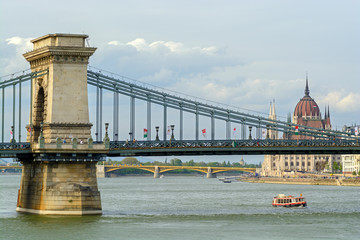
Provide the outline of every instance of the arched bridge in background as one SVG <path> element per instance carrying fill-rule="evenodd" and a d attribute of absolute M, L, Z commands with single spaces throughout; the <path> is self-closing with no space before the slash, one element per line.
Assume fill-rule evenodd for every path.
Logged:
<path fill-rule="evenodd" d="M 117 170 L 126 169 L 138 169 L 154 173 L 154 178 L 159 178 L 161 174 L 167 172 L 177 170 L 185 170 L 183 169 L 201 172 L 206 174 L 207 178 L 211 178 L 216 177 L 216 173 L 225 172 L 235 171 L 251 173 L 255 173 L 256 169 L 254 168 L 229 167 L 211 167 L 189 166 L 160 166 L 140 165 L 98 165 L 98 172 L 102 171 L 106 174 Z"/>

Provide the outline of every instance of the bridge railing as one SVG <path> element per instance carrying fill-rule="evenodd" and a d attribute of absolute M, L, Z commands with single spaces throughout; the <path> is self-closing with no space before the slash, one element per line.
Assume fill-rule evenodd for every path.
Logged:
<path fill-rule="evenodd" d="M 18 143 L 0 143 L 0 151 L 2 150 L 19 149 L 24 150 L 31 149 L 31 144 L 27 142 L 20 142 Z"/>
<path fill-rule="evenodd" d="M 189 140 L 157 141 L 136 141 L 132 142 L 122 141 L 110 141 L 110 149 L 149 148 L 214 148 L 219 147 L 223 148 L 230 147 L 297 147 L 302 146 L 313 147 L 336 146 L 360 146 L 360 142 L 355 140 L 347 140 L 338 139 L 334 140 Z"/>

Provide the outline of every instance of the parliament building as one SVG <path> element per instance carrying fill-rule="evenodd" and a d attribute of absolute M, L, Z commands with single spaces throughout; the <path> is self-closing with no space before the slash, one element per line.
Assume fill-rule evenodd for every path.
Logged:
<path fill-rule="evenodd" d="M 261 170 L 261 176 L 282 177 L 288 175 L 295 174 L 298 172 L 311 173 L 327 171 L 331 172 L 332 170 L 333 162 L 341 163 L 341 155 L 321 154 L 314 155 L 309 154 L 297 155 L 265 155 Z M 312 127 L 326 129 L 331 129 L 330 113 L 329 106 L 325 110 L 325 115 L 323 119 L 318 105 L 312 97 L 311 99 L 308 83 L 308 78 L 306 77 L 305 95 L 296 105 L 292 118 L 292 122 L 295 124 Z M 282 138 L 289 139 L 312 139 L 312 136 L 298 135 L 288 135 L 284 134 Z M 275 105 L 274 101 L 270 106 L 269 118 L 276 121 Z M 278 131 L 270 129 L 268 134 L 271 139 L 279 139 Z"/>

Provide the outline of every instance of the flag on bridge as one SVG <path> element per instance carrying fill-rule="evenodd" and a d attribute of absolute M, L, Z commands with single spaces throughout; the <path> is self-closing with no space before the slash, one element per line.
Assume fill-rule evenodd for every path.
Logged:
<path fill-rule="evenodd" d="M 147 138 L 148 134 L 148 131 L 145 127 L 144 129 L 144 138 Z"/>
<path fill-rule="evenodd" d="M 206 129 L 202 129 L 202 134 L 205 139 L 206 137 Z"/>
<path fill-rule="evenodd" d="M 355 136 L 358 136 L 359 134 L 359 132 L 358 127 L 355 127 Z"/>
<path fill-rule="evenodd" d="M 167 131 L 167 135 L 170 135 L 171 133 L 171 128 L 169 124 Z"/>
<path fill-rule="evenodd" d="M 262 138 L 265 139 L 266 137 L 266 130 L 264 129 L 262 129 Z"/>
<path fill-rule="evenodd" d="M 298 126 L 295 126 L 295 135 L 298 135 L 299 133 L 299 131 Z"/>
<path fill-rule="evenodd" d="M 236 128 L 233 128 L 233 134 L 235 137 L 236 133 Z"/>
<path fill-rule="evenodd" d="M 13 139 L 13 132 L 14 131 L 10 130 L 10 136 L 11 134 L 10 139 Z"/>

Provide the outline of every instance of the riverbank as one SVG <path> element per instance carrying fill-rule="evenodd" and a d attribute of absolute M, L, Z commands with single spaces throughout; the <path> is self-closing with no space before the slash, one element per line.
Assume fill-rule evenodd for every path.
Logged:
<path fill-rule="evenodd" d="M 239 181 L 247 182 L 252 183 L 257 183 L 278 184 L 286 184 L 307 185 L 318 185 L 339 186 L 360 186 L 360 179 L 356 179 L 352 178 L 347 179 L 337 178 L 339 179 L 333 178 L 282 178 L 260 177 L 251 177 L 249 178 L 240 178 Z"/>

